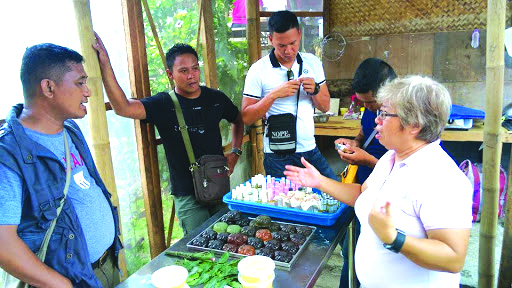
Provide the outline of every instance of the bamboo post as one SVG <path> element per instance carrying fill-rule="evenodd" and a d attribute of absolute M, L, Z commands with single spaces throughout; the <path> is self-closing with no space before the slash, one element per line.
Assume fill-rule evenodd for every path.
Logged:
<path fill-rule="evenodd" d="M 166 72 L 170 69 L 167 67 L 167 63 L 165 58 L 165 54 L 162 48 L 160 40 L 153 20 L 152 15 L 150 12 L 149 4 L 148 4 L 147 0 L 142 0 L 142 3 L 144 8 L 146 12 L 146 15 L 152 31 L 157 48 L 158 48 L 160 57 Z M 169 84 L 172 90 L 173 88 L 174 90 L 174 82 L 169 79 Z"/>
<path fill-rule="evenodd" d="M 95 42 L 95 37 L 93 33 L 90 6 L 89 0 L 73 0 L 75 16 L 81 47 L 82 54 L 85 60 L 84 64 L 84 68 L 88 76 L 88 86 L 92 94 L 89 100 L 88 110 L 94 160 L 100 175 L 107 189 L 112 195 L 112 204 L 119 207 L 119 200 L 117 194 L 111 154 L 103 91 L 101 74 L 97 57 L 96 52 L 92 47 Z M 125 255 L 122 249 L 119 255 L 120 267 L 124 275 L 127 275 Z"/>
<path fill-rule="evenodd" d="M 509 160 L 509 168 L 508 175 L 507 179 L 509 179 L 507 187 L 507 195 L 505 213 L 505 220 L 503 240 L 502 250 L 499 273 L 498 278 L 498 288 L 508 288 L 512 287 L 512 273 L 509 272 L 512 271 L 512 186 L 511 182 L 512 176 L 512 156 Z"/>
<path fill-rule="evenodd" d="M 251 167 L 252 173 L 254 175 L 258 174 L 257 171 L 258 171 L 257 164 L 258 166 L 258 161 L 257 142 L 256 144 L 257 139 L 256 135 L 256 131 L 255 127 L 252 126 L 250 129 L 249 133 L 251 144 L 251 151 L 252 159 L 253 159 Z"/>
<path fill-rule="evenodd" d="M 354 255 L 356 242 L 355 234 L 356 218 L 354 217 L 347 228 L 348 246 L 348 278 L 348 283 L 350 288 L 356 288 L 356 278 L 357 280 L 355 273 L 355 259 Z"/>
<path fill-rule="evenodd" d="M 258 61 L 261 56 L 261 33 L 259 11 L 259 0 L 246 0 L 246 10 L 247 20 L 246 33 L 248 42 L 249 58 L 249 66 L 257 61 Z M 264 174 L 263 159 L 263 131 L 262 120 L 257 120 L 251 128 L 251 130 L 256 130 L 250 132 L 251 138 L 251 143 L 253 143 L 253 148 L 256 147 L 256 152 L 253 158 L 253 169 L 254 174 Z"/>
<path fill-rule="evenodd" d="M 135 123 L 135 130 L 139 164 L 141 176 L 142 186 L 150 249 L 151 258 L 154 258 L 166 249 L 161 195 L 160 178 L 154 126 L 137 121 Z M 137 0 L 122 0 L 123 11 L 128 59 L 129 74 L 132 94 L 139 100 L 151 94 L 149 81 L 144 29 L 141 1 Z"/>
<path fill-rule="evenodd" d="M 213 20 L 212 1 L 201 0 L 197 0 L 198 6 L 200 9 L 199 13 L 201 16 L 199 20 L 199 33 L 201 37 L 201 41 L 202 51 L 204 66 L 204 71 L 206 86 L 214 89 L 218 88 L 215 46 L 215 40 Z"/>
<path fill-rule="evenodd" d="M 156 27 L 154 23 L 152 15 L 147 0 L 142 0 L 143 7 L 146 13 L 147 19 L 150 25 L 155 42 L 158 49 L 161 60 L 166 72 L 170 71 L 165 58 L 165 54 L 162 48 L 161 44 Z M 168 230 L 166 243 L 166 247 L 170 247 L 172 236 L 174 224 L 175 216 L 175 203 L 174 198 L 171 205 L 171 217 L 170 215 Z M 158 170 L 158 161 L 157 157 L 156 146 L 151 150 L 154 150 L 155 159 L 149 159 L 151 162 L 156 163 L 156 167 Z M 174 82 L 168 77 L 170 89 L 174 89 Z M 154 132 L 154 127 L 150 129 L 153 131 L 153 141 L 150 145 L 155 145 Z M 158 176 L 158 187 L 160 187 L 160 180 Z M 142 145 L 147 145 L 148 142 L 143 142 Z M 147 62 L 145 69 L 147 73 Z M 144 96 L 144 93 L 138 95 Z M 157 175 L 159 175 L 159 171 L 157 171 Z M 154 250 L 161 249 L 160 245 L 159 248 Z M 162 220 L 163 218 L 163 211 L 162 212 Z M 161 200 L 161 193 L 159 196 Z M 147 93 L 148 96 L 151 93 Z M 163 205 L 161 209 L 163 210 Z M 143 57 L 146 59 L 146 56 Z M 160 188 L 157 190 L 160 191 Z M 149 82 L 148 87 L 149 89 Z"/>
<path fill-rule="evenodd" d="M 330 28 L 329 24 L 330 16 L 330 0 L 323 0 L 323 35 L 324 37 L 330 33 Z"/>
<path fill-rule="evenodd" d="M 479 257 L 479 268 L 478 287 L 496 287 L 495 274 L 495 254 L 499 189 L 499 179 L 501 152 L 502 147 L 500 131 L 501 131 L 501 116 L 503 97 L 504 75 L 504 46 L 505 12 L 506 11 L 505 0 L 488 0 L 487 23 L 486 72 L 486 115 L 484 131 L 483 174 L 483 190 L 484 194 L 480 232 Z"/>

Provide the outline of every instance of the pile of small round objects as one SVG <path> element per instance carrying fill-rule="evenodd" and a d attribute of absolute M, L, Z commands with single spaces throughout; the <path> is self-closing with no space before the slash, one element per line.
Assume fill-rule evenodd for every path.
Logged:
<path fill-rule="evenodd" d="M 311 227 L 288 224 L 280 224 L 272 221 L 270 217 L 262 215 L 250 220 L 242 215 L 240 211 L 232 210 L 221 217 L 211 228 L 204 231 L 189 243 L 194 246 L 237 253 L 245 255 L 261 255 L 269 257 L 276 261 L 289 263 L 305 242 L 307 238 L 313 231 Z"/>

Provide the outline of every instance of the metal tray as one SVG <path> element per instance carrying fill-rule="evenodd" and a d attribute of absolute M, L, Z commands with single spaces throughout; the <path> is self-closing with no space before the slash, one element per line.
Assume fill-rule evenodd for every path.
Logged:
<path fill-rule="evenodd" d="M 304 225 L 298 224 L 272 220 L 272 222 L 281 224 L 285 224 L 289 225 L 307 227 L 312 228 L 312 233 L 306 237 L 306 240 L 303 245 L 300 246 L 299 250 L 295 254 L 290 262 L 288 263 L 274 260 L 276 266 L 280 269 L 290 271 L 297 258 L 301 255 L 305 248 L 310 242 L 312 236 L 315 232 L 317 228 L 314 226 Z M 212 229 L 215 224 L 220 221 L 220 219 L 202 231 L 195 237 L 190 240 L 186 245 L 189 250 L 207 251 L 211 251 L 217 255 L 222 255 L 227 251 L 195 246 L 190 244 L 206 230 Z M 228 252 L 230 255 L 230 257 L 241 258 L 248 256 L 237 253 Z M 253 221 L 254 217 L 247 217 Z M 256 249 L 257 252 L 260 249 Z"/>

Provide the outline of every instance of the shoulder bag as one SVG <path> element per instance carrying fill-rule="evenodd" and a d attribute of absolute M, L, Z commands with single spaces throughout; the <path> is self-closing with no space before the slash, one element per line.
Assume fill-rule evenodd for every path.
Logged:
<path fill-rule="evenodd" d="M 341 182 L 344 183 L 355 183 L 358 166 L 350 164 L 345 167 L 345 168 L 341 174 Z M 374 137 L 377 132 L 378 131 L 374 129 L 367 140 L 366 141 L 362 148 L 364 151 Z"/>
<path fill-rule="evenodd" d="M 297 98 L 296 111 L 295 115 L 291 113 L 278 114 L 269 116 L 266 122 L 267 126 L 266 135 L 269 139 L 269 149 L 276 154 L 291 154 L 296 152 L 297 138 L 296 126 L 298 110 L 298 105 L 300 93 L 300 87 L 297 92 Z M 302 72 L 302 61 L 299 65 L 298 77 L 300 77 Z M 289 76 L 288 81 L 293 79 L 293 75 Z"/>
<path fill-rule="evenodd" d="M 189 168 L 192 174 L 195 196 L 197 202 L 204 205 L 214 205 L 222 203 L 222 198 L 230 189 L 230 181 L 228 173 L 229 170 L 227 162 L 227 158 L 222 155 L 204 155 L 196 160 L 194 154 L 187 128 L 180 105 L 173 89 L 169 94 L 173 100 L 179 125 L 179 129 L 181 133 L 187 152 L 190 163 L 190 167 Z"/>
<path fill-rule="evenodd" d="M 66 181 L 63 192 L 64 196 L 61 200 L 58 208 L 57 209 L 57 216 L 52 220 L 43 240 L 40 248 L 36 255 L 44 264 L 46 254 L 50 239 L 56 225 L 56 223 L 66 199 L 68 190 L 70 183 L 71 174 L 70 153 L 67 137 L 65 130 L 64 131 L 64 140 L 66 155 Z M 29 284 L 25 283 L 13 276 L 2 270 L 1 274 L 1 278 L 4 288 L 25 288 L 29 287 Z"/>

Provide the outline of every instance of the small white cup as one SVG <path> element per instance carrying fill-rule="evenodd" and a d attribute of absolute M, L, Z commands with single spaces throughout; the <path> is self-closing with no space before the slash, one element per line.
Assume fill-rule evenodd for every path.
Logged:
<path fill-rule="evenodd" d="M 239 262 L 238 267 L 239 274 L 239 278 L 248 283 L 266 283 L 269 279 L 273 279 L 274 275 L 275 263 L 271 258 L 265 256 L 257 255 L 246 257 Z"/>
<path fill-rule="evenodd" d="M 158 288 L 181 288 L 185 287 L 187 276 L 188 278 L 188 273 L 187 269 L 181 266 L 176 265 L 172 265 L 161 268 L 153 273 L 151 277 L 151 281 L 154 286 Z"/>

